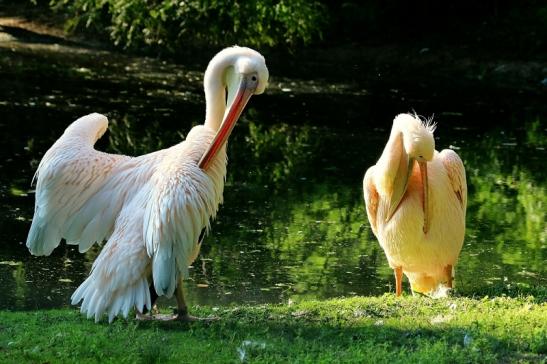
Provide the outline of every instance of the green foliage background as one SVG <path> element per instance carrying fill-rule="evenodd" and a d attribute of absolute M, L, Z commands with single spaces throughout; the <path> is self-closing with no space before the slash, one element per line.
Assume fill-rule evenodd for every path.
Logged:
<path fill-rule="evenodd" d="M 142 50 L 151 49 L 172 54 L 181 53 L 181 50 L 207 46 L 215 47 L 238 43 L 260 48 L 273 47 L 293 50 L 299 47 L 313 45 L 376 44 L 380 43 L 418 41 L 422 38 L 438 37 L 439 43 L 465 43 L 495 49 L 510 47 L 527 54 L 544 53 L 547 36 L 547 6 L 539 0 L 525 0 L 518 2 L 481 1 L 465 0 L 449 3 L 444 2 L 388 0 L 337 1 L 333 0 L 48 0 L 29 0 L 35 4 L 52 8 L 67 18 L 67 30 L 84 33 L 106 39 L 123 48 Z"/>
<path fill-rule="evenodd" d="M 124 47 L 161 46 L 173 51 L 178 47 L 199 44 L 227 44 L 239 42 L 252 46 L 264 45 L 269 46 L 280 44 L 295 45 L 301 43 L 306 44 L 321 36 L 321 30 L 326 20 L 325 7 L 316 1 L 298 0 L 252 0 L 246 1 L 228 0 L 90 0 L 51 0 L 50 4 L 54 9 L 66 12 L 69 16 L 68 29 L 74 31 L 88 31 L 102 35 L 106 35 L 116 44 Z"/>

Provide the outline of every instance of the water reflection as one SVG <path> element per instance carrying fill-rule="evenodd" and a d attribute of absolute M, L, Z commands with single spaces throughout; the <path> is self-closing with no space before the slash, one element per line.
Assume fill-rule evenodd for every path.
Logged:
<path fill-rule="evenodd" d="M 525 128 L 527 132 L 523 138 L 498 130 L 495 136 L 490 135 L 483 139 L 480 152 L 461 151 L 466 162 L 470 187 L 469 212 L 466 247 L 461 260 L 465 259 L 466 267 L 473 267 L 472 271 L 462 274 L 463 280 L 471 286 L 466 290 L 471 291 L 477 276 L 472 275 L 485 272 L 488 274 L 482 284 L 495 284 L 497 280 L 512 284 L 523 282 L 539 286 L 545 286 L 545 262 L 547 258 L 547 228 L 545 214 L 547 199 L 546 190 L 546 174 L 542 166 L 546 154 L 544 150 L 537 150 L 537 141 L 546 139 L 545 130 L 540 130 L 535 123 L 528 123 Z M 537 133 L 531 139 L 528 131 L 535 128 Z M 467 247 L 472 243 L 478 244 L 477 248 Z"/>
<path fill-rule="evenodd" d="M 407 111 L 409 103 L 399 100 L 399 92 L 369 93 L 357 84 L 334 85 L 318 80 L 308 82 L 300 90 L 298 82 L 280 77 L 269 96 L 254 99 L 236 130 L 229 149 L 229 172 L 225 193 L 225 202 L 199 257 L 192 268 L 188 288 L 191 302 L 216 305 L 237 302 L 279 302 L 291 299 L 380 294 L 392 288 L 392 272 L 366 221 L 361 186 L 364 170 L 376 161 L 385 143 L 392 118 L 397 111 Z M 99 144 L 101 150 L 137 155 L 178 143 L 193 125 L 202 122 L 204 109 L 200 82 L 202 65 L 193 69 L 143 58 L 128 58 L 107 53 L 78 52 L 58 53 L 64 49 L 0 48 L 0 140 L 4 147 L 0 152 L 0 239 L 0 283 L 4 288 L 0 298 L 0 308 L 56 307 L 68 304 L 68 297 L 87 275 L 99 248 L 94 248 L 83 255 L 63 245 L 49 257 L 31 257 L 24 246 L 32 214 L 34 194 L 29 182 L 42 155 L 72 119 L 91 111 L 106 112 L 111 119 L 110 130 Z M 535 115 L 487 113 L 482 106 L 438 113 L 437 146 L 457 148 L 464 161 L 468 175 L 469 199 L 467 234 L 457 273 L 458 290 L 471 295 L 492 286 L 546 286 L 545 262 L 547 258 L 546 197 L 547 173 L 543 167 L 546 151 L 545 111 L 537 103 Z M 429 110 L 454 110 L 455 105 L 446 106 L 446 100 L 421 101 L 418 93 L 411 106 L 425 113 Z M 488 121 L 496 117 L 497 126 Z"/>

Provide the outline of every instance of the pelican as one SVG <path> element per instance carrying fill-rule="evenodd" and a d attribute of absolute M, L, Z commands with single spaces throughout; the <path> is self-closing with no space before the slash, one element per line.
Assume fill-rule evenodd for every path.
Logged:
<path fill-rule="evenodd" d="M 412 291 L 428 295 L 444 295 L 453 285 L 454 270 L 464 239 L 467 196 L 466 176 L 462 161 L 454 151 L 449 149 L 437 153 L 433 133 L 436 126 L 409 114 L 400 114 L 394 120 L 389 139 L 377 163 L 368 169 L 363 180 L 364 196 L 368 218 L 373 231 L 385 253 L 390 267 L 394 270 L 396 283 L 396 295 L 400 296 L 402 292 L 402 274 L 406 275 L 410 282 Z"/>
<path fill-rule="evenodd" d="M 133 307 L 140 314 L 150 311 L 156 296 L 176 296 L 177 314 L 169 318 L 185 321 L 197 319 L 189 314 L 183 292 L 182 281 L 188 274 L 188 268 L 198 254 L 204 233 L 208 230 L 222 200 L 227 161 L 226 142 L 234 126 L 250 97 L 264 92 L 269 76 L 264 57 L 252 49 L 234 46 L 221 51 L 210 61 L 204 76 L 206 107 L 205 123 L 191 129 L 185 141 L 166 149 L 137 157 L 109 154 L 94 149 L 94 144 L 107 131 L 108 123 L 106 116 L 95 113 L 80 118 L 67 127 L 63 134 L 45 154 L 38 167 L 34 216 L 26 244 L 33 255 L 50 255 L 64 237 L 68 244 L 78 245 L 80 252 L 85 252 L 95 243 L 107 242 L 93 265 L 89 276 L 72 295 L 72 305 L 82 301 L 81 312 L 98 322 L 106 313 L 110 323 L 119 313 L 125 317 Z"/>

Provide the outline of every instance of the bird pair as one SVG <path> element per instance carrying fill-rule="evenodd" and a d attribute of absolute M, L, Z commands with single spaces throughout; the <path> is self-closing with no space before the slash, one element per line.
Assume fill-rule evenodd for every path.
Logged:
<path fill-rule="evenodd" d="M 110 323 L 118 314 L 126 317 L 132 308 L 141 313 L 149 311 L 158 296 L 176 297 L 178 314 L 169 318 L 185 321 L 195 320 L 189 315 L 182 288 L 182 279 L 188 276 L 188 268 L 197 257 L 203 237 L 222 202 L 227 160 L 226 155 L 226 141 L 250 97 L 264 92 L 269 76 L 264 57 L 252 49 L 237 46 L 223 49 L 209 63 L 204 78 L 206 105 L 205 123 L 193 128 L 183 142 L 166 149 L 136 157 L 108 154 L 94 149 L 94 144 L 107 130 L 108 122 L 105 116 L 96 113 L 85 116 L 72 123 L 45 154 L 38 167 L 34 216 L 26 244 L 33 255 L 49 255 L 64 238 L 68 244 L 78 245 L 80 252 L 85 252 L 95 243 L 107 242 L 94 263 L 89 276 L 72 295 L 72 304 L 82 302 L 81 311 L 98 321 L 106 314 Z M 401 115 L 396 118 L 389 142 L 377 165 L 368 170 L 364 182 L 367 211 L 373 229 L 397 274 L 397 291 L 399 295 L 402 270 L 409 276 L 415 290 L 428 290 L 443 279 L 456 261 L 463 239 L 465 208 L 465 176 L 459 157 L 452 151 L 435 152 L 432 127 L 409 115 Z M 461 224 L 447 224 L 444 218 L 461 220 Z"/>

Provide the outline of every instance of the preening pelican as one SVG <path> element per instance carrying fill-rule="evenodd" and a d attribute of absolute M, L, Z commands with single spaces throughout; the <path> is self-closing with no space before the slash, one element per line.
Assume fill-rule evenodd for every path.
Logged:
<path fill-rule="evenodd" d="M 402 293 L 402 273 L 408 277 L 413 292 L 428 294 L 447 292 L 439 289 L 444 286 L 452 289 L 454 270 L 464 239 L 467 196 L 466 176 L 462 161 L 454 151 L 449 149 L 437 153 L 433 136 L 434 126 L 429 122 L 423 122 L 410 114 L 400 114 L 394 120 L 390 137 L 381 156 L 376 164 L 368 169 L 364 178 L 363 185 L 367 214 L 373 231 L 384 251 L 390 266 L 395 272 L 397 297 Z"/>
<path fill-rule="evenodd" d="M 49 255 L 59 244 L 62 237 L 70 244 L 79 245 L 79 252 L 85 252 L 95 243 L 107 242 L 94 263 L 89 276 L 72 295 L 72 305 L 82 301 L 81 311 L 98 322 L 106 312 L 110 323 L 119 313 L 126 317 L 133 307 L 140 313 L 150 310 L 157 295 L 170 297 L 175 293 L 177 302 L 178 320 L 191 320 L 182 292 L 182 279 L 188 276 L 188 268 L 197 256 L 203 236 L 221 203 L 226 172 L 226 140 L 250 97 L 264 92 L 268 81 L 268 72 L 263 56 L 252 49 L 232 46 L 221 51 L 210 62 L 204 76 L 206 107 L 205 124 L 192 128 L 185 141 L 166 149 L 137 157 L 109 154 L 94 150 L 93 145 L 106 131 L 109 122 L 105 116 L 96 113 L 85 116 L 73 122 L 45 154 L 37 170 L 36 200 L 34 216 L 26 244 L 33 255 Z"/>

